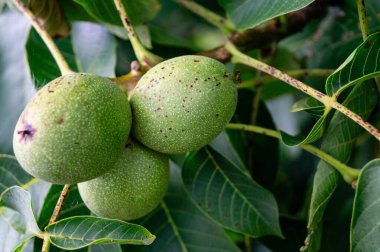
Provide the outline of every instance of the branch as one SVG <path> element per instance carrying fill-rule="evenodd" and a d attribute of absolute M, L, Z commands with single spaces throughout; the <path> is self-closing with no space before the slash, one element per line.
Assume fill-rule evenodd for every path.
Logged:
<path fill-rule="evenodd" d="M 339 103 L 332 97 L 328 96 L 317 90 L 288 75 L 281 71 L 275 68 L 257 60 L 246 55 L 242 53 L 231 43 L 228 41 L 225 47 L 233 56 L 233 62 L 243 64 L 249 66 L 266 73 L 292 86 L 310 96 L 314 98 L 324 104 L 326 108 L 331 107 L 346 115 L 348 117 L 365 129 L 379 141 L 380 141 L 380 132 L 376 128 L 366 121 L 360 116 Z"/>
<path fill-rule="evenodd" d="M 27 17 L 34 28 L 40 36 L 48 48 L 56 62 L 60 70 L 62 75 L 70 74 L 73 73 L 73 72 L 66 61 L 58 48 L 54 42 L 52 38 L 46 30 L 45 28 L 31 11 L 25 6 L 21 0 L 14 0 L 14 2 L 17 7 L 23 15 Z"/>
<path fill-rule="evenodd" d="M 54 223 L 55 222 L 56 222 L 63 207 L 65 200 L 68 195 L 71 185 L 66 184 L 63 189 L 55 207 L 49 222 L 49 225 Z M 44 238 L 43 244 L 41 252 L 48 252 L 50 248 L 50 243 L 49 236 L 47 233 Z"/>
<path fill-rule="evenodd" d="M 144 48 L 136 34 L 136 33 L 128 15 L 125 9 L 121 0 L 114 0 L 114 3 L 118 11 L 124 27 L 126 30 L 136 56 L 141 65 L 145 66 L 150 68 L 151 67 L 157 64 L 162 61 L 162 59 L 156 55 L 155 55 Z"/>
<path fill-rule="evenodd" d="M 347 183 L 351 184 L 355 182 L 359 176 L 360 170 L 350 167 L 338 160 L 333 157 L 327 153 L 311 145 L 306 144 L 298 146 L 318 157 L 335 168 L 342 176 Z M 252 132 L 269 136 L 274 138 L 281 139 L 281 135 L 279 131 L 277 131 L 252 125 L 241 124 L 229 123 L 226 128 L 229 129 L 240 130 Z"/>
<path fill-rule="evenodd" d="M 266 47 L 268 44 L 279 41 L 283 38 L 300 31 L 312 20 L 322 17 L 326 12 L 328 6 L 334 5 L 338 5 L 343 1 L 339 0 L 317 0 L 303 9 L 287 14 L 282 18 L 286 19 L 286 27 L 281 27 L 280 18 L 271 20 L 257 27 L 238 33 L 236 33 L 230 37 L 230 41 L 243 51 L 247 51 Z M 232 55 L 222 46 L 212 49 L 212 50 L 200 53 L 201 55 L 213 58 L 223 62 L 229 61 Z"/>

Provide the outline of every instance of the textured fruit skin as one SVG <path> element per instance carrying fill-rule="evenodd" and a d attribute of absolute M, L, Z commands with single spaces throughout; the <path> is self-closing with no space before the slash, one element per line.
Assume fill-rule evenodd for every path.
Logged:
<path fill-rule="evenodd" d="M 221 132 L 234 114 L 237 102 L 237 89 L 235 84 L 223 64 L 211 58 L 200 56 L 181 56 L 163 62 L 150 69 L 139 81 L 130 99 L 133 117 L 133 135 L 145 145 L 157 151 L 165 153 L 182 153 L 198 149 L 207 144 Z"/>
<path fill-rule="evenodd" d="M 131 125 L 131 112 L 127 96 L 109 79 L 89 74 L 70 74 L 58 78 L 49 83 L 41 89 L 37 93 L 27 105 L 21 115 L 16 126 L 13 138 L 13 146 L 15 154 L 22 167 L 33 176 L 57 184 L 72 184 L 92 179 L 103 174 L 111 168 L 122 153 L 124 145 L 127 141 Z"/>
<path fill-rule="evenodd" d="M 163 198 L 168 186 L 169 178 L 169 162 L 167 157 L 163 154 L 159 153 L 147 148 L 136 141 L 130 140 L 125 149 L 124 153 L 117 162 L 114 168 L 105 174 L 93 180 L 78 184 L 80 194 L 87 207 L 94 213 L 99 216 L 109 218 L 114 218 L 124 220 L 130 220 L 139 218 L 145 215 L 155 208 Z"/>

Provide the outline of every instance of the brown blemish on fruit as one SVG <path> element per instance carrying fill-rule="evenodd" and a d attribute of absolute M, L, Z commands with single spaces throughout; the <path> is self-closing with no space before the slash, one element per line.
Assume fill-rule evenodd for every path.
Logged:
<path fill-rule="evenodd" d="M 193 62 L 197 62 L 196 63 L 201 61 L 199 60 L 194 59 Z"/>
<path fill-rule="evenodd" d="M 23 122 L 24 128 L 23 126 L 23 130 L 17 131 L 17 134 L 21 136 L 20 137 L 19 141 L 22 142 L 27 143 L 31 141 L 36 131 L 36 129 L 31 126 L 31 125 L 26 122 Z"/>
<path fill-rule="evenodd" d="M 65 119 L 61 118 L 57 121 L 58 126 L 59 125 L 63 124 L 64 120 Z"/>

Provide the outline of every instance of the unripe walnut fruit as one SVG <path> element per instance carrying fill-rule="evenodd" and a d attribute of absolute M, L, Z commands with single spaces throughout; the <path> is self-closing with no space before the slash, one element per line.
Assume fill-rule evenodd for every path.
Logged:
<path fill-rule="evenodd" d="M 223 64 L 211 58 L 200 56 L 181 56 L 163 62 L 150 69 L 139 81 L 132 94 L 130 99 L 133 117 L 133 135 L 145 145 L 157 151 L 167 153 L 182 153 L 195 150 L 207 144 L 221 132 L 234 114 L 237 102 L 237 88 L 226 68 Z"/>
<path fill-rule="evenodd" d="M 145 215 L 155 208 L 163 198 L 168 186 L 169 178 L 169 163 L 168 158 L 163 154 L 159 153 L 147 148 L 136 141 L 130 140 L 126 147 L 124 152 L 117 162 L 113 169 L 96 179 L 78 184 L 80 194 L 87 207 L 95 214 L 102 217 L 126 220 L 136 219 Z"/>
<path fill-rule="evenodd" d="M 70 74 L 55 79 L 42 88 L 37 93 L 27 105 L 21 115 L 16 126 L 13 139 L 13 148 L 18 161 L 27 172 L 36 177 L 56 184 L 72 184 L 92 179 L 103 174 L 111 168 L 121 154 L 128 137 L 131 125 L 131 113 L 127 96 L 109 79 L 89 74 Z"/>

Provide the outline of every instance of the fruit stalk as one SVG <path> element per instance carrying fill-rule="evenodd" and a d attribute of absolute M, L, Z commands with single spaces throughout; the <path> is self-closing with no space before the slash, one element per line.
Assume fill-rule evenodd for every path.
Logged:
<path fill-rule="evenodd" d="M 350 167 L 323 151 L 313 146 L 308 144 L 298 146 L 318 157 L 335 168 L 342 176 L 347 183 L 352 184 L 357 180 L 360 173 L 360 170 Z M 257 126 L 251 125 L 233 123 L 229 123 L 226 128 L 229 129 L 240 130 L 252 132 L 269 136 L 274 138 L 281 139 L 281 135 L 280 132 L 273 130 Z"/>
<path fill-rule="evenodd" d="M 174 0 L 174 1 L 200 16 L 207 21 L 218 28 L 226 34 L 226 35 L 230 35 L 236 31 L 232 22 L 225 18 L 207 9 L 195 2 L 191 0 Z"/>
<path fill-rule="evenodd" d="M 122 0 L 114 0 L 114 3 L 122 21 L 123 25 L 126 30 L 128 34 L 129 39 L 132 45 L 133 49 L 140 64 L 144 66 L 149 68 L 157 64 L 162 61 L 162 59 L 156 55 L 155 55 L 144 48 L 136 34 L 136 33 L 129 17 L 126 10 L 123 5 Z"/>
<path fill-rule="evenodd" d="M 28 18 L 33 27 L 37 32 L 40 36 L 48 48 L 56 62 L 60 70 L 62 75 L 70 74 L 73 73 L 67 62 L 58 48 L 52 38 L 46 30 L 45 28 L 31 11 L 25 6 L 21 0 L 14 0 L 15 4 L 22 14 Z"/>
<path fill-rule="evenodd" d="M 231 42 L 227 42 L 226 48 L 233 56 L 233 62 L 243 64 L 252 67 L 268 74 L 292 86 L 319 101 L 325 105 L 326 109 L 330 107 L 334 108 L 348 117 L 358 124 L 372 135 L 380 142 L 380 133 L 374 126 L 367 122 L 359 115 L 355 113 L 336 101 L 333 97 L 328 96 L 325 94 L 305 84 L 298 80 L 275 68 L 248 56 L 239 51 Z"/>
<path fill-rule="evenodd" d="M 54 223 L 55 222 L 56 222 L 63 207 L 65 200 L 67 197 L 69 193 L 71 185 L 67 184 L 65 184 L 63 189 L 58 200 L 51 217 L 49 223 L 49 225 Z M 49 236 L 47 233 L 44 238 L 44 239 L 41 252 L 48 252 L 50 248 L 50 243 Z"/>

